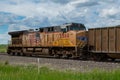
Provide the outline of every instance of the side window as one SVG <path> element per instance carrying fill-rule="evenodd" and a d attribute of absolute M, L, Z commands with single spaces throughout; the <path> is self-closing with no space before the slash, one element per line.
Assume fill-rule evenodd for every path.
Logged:
<path fill-rule="evenodd" d="M 62 30 L 61 28 L 62 32 L 67 32 L 66 28 L 62 28 Z"/>
<path fill-rule="evenodd" d="M 42 32 L 44 31 L 43 28 L 40 28 L 39 31 Z"/>
<path fill-rule="evenodd" d="M 67 30 L 66 26 L 61 26 L 61 31 L 63 32 L 67 32 Z"/>
<path fill-rule="evenodd" d="M 48 30 L 48 32 L 53 32 L 54 31 L 54 27 L 49 27 Z"/>
<path fill-rule="evenodd" d="M 39 38 L 40 37 L 40 33 L 38 32 L 36 32 L 36 38 Z"/>
<path fill-rule="evenodd" d="M 61 31 L 61 28 L 57 26 L 55 27 L 54 28 L 54 32 L 58 32 Z"/>
<path fill-rule="evenodd" d="M 54 31 L 54 27 L 51 27 L 51 31 Z"/>
<path fill-rule="evenodd" d="M 76 26 L 72 26 L 71 25 L 70 30 L 76 30 L 74 31 L 80 30 L 80 27 Z"/>
<path fill-rule="evenodd" d="M 67 31 L 70 31 L 70 26 L 65 26 L 67 27 Z"/>
<path fill-rule="evenodd" d="M 48 32 L 48 28 L 44 28 L 44 32 Z"/>
<path fill-rule="evenodd" d="M 85 26 L 81 24 L 74 24 L 70 26 L 70 30 L 76 30 L 74 31 L 82 30 L 86 30 Z"/>
<path fill-rule="evenodd" d="M 37 31 L 35 37 L 36 35 L 36 41 L 39 41 L 40 39 L 40 33 L 38 32 Z"/>
<path fill-rule="evenodd" d="M 48 32 L 52 31 L 51 30 L 50 26 L 48 29 Z"/>

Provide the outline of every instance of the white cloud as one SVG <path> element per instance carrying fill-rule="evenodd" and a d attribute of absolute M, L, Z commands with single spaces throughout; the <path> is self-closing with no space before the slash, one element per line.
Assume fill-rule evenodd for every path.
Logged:
<path fill-rule="evenodd" d="M 68 4 L 75 5 L 79 3 L 85 3 L 89 1 L 90 0 L 75 0 L 73 1 L 72 1 Z"/>
<path fill-rule="evenodd" d="M 8 29 L 8 32 L 16 31 L 21 30 L 27 30 L 31 28 L 24 25 L 11 24 Z"/>
<path fill-rule="evenodd" d="M 119 9 L 117 8 L 111 7 L 113 8 L 104 9 L 102 10 L 100 16 L 103 17 L 113 16 L 119 13 L 120 13 Z"/>
<path fill-rule="evenodd" d="M 7 35 L 7 33 L 3 34 L 0 34 L 0 44 L 7 44 L 10 39 L 10 36 Z"/>
<path fill-rule="evenodd" d="M 22 16 L 26 16 L 26 19 L 20 21 L 19 25 L 25 25 L 30 26 L 39 25 L 39 23 L 44 24 L 43 22 L 46 21 L 44 22 L 48 21 L 47 22 L 46 24 L 51 25 L 63 23 L 70 22 L 81 22 L 86 24 L 90 23 L 91 24 L 95 24 L 95 23 L 100 25 L 100 22 L 97 21 L 100 21 L 102 17 L 104 21 L 104 22 L 111 17 L 114 17 L 115 15 L 119 15 L 116 17 L 120 17 L 119 16 L 120 11 L 117 10 L 120 8 L 117 2 L 119 1 L 109 0 L 105 0 L 107 1 L 101 0 L 102 1 L 90 0 L 65 0 L 67 1 L 61 0 L 62 1 L 52 0 L 54 1 L 49 0 L 43 1 L 45 0 L 6 0 L 1 2 L 0 3 L 0 11 L 7 12 Z M 114 19 L 115 20 L 117 18 L 114 18 Z M 17 22 L 16 24 L 18 24 Z"/>
<path fill-rule="evenodd" d="M 37 4 L 29 2 L 24 1 L 23 3 L 19 3 L 15 5 L 7 3 L 8 4 L 4 4 L 0 3 L 0 5 L 3 7 L 0 7 L 0 11 L 8 12 L 13 13 L 19 15 L 30 17 L 33 16 L 31 17 L 38 16 L 46 16 L 46 17 L 50 16 L 54 16 L 60 14 L 58 13 L 60 9 L 63 9 L 67 6 L 63 7 L 59 4 L 53 3 L 53 2 L 39 3 Z M 69 5 L 68 7 L 70 7 Z"/>
<path fill-rule="evenodd" d="M 87 26 L 86 27 L 92 28 L 90 27 L 101 27 L 115 25 L 119 25 L 120 23 L 120 8 L 119 3 L 120 5 L 120 0 L 82 0 L 1 0 L 0 3 L 0 12 L 5 12 L 2 14 L 0 14 L 0 26 L 4 24 L 8 24 L 9 26 L 9 31 L 21 30 L 26 29 L 34 28 L 38 28 L 42 26 L 59 25 L 65 23 L 74 22 L 83 23 Z M 18 16 L 22 17 L 20 16 L 25 17 L 22 19 L 16 19 L 20 17 Z M 6 13 L 10 13 L 11 14 L 6 14 Z"/>

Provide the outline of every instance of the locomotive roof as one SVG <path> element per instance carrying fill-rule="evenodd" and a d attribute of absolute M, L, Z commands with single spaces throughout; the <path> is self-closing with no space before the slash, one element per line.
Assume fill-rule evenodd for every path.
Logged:
<path fill-rule="evenodd" d="M 86 26 L 85 28 L 84 24 L 78 23 L 66 23 L 61 25 L 55 26 L 42 27 L 38 29 L 35 30 L 39 30 L 41 32 L 45 32 L 43 31 L 48 32 L 53 32 L 56 31 L 54 32 L 61 31 L 63 29 L 67 28 L 70 27 L 78 26 L 82 29 L 85 29 L 86 31 Z M 70 29 L 71 28 L 69 28 L 69 29 Z"/>
<path fill-rule="evenodd" d="M 53 27 L 60 27 L 64 26 L 77 25 L 81 25 L 81 27 L 85 27 L 84 24 L 80 23 L 65 23 L 65 24 L 54 26 L 41 27 L 38 29 L 41 29 Z"/>
<path fill-rule="evenodd" d="M 80 25 L 80 27 L 84 27 L 85 28 L 84 24 L 78 23 L 66 23 L 58 26 L 54 26 L 44 27 L 38 28 L 41 29 L 49 28 L 56 27 L 60 27 L 61 28 L 62 27 L 74 25 Z M 8 32 L 9 35 L 16 35 L 23 34 L 25 32 L 33 32 L 35 30 L 31 29 L 30 30 L 26 30 L 18 31 Z"/>
<path fill-rule="evenodd" d="M 20 31 L 16 31 L 7 33 L 10 35 L 14 35 L 21 34 L 28 31 L 29 30 L 24 30 Z"/>

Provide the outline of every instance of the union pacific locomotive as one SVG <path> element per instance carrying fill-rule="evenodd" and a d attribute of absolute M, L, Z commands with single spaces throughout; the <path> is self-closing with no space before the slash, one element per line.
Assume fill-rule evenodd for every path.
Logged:
<path fill-rule="evenodd" d="M 34 30 L 33 29 L 20 31 L 10 32 L 9 31 L 9 35 L 11 35 L 11 42 L 8 46 L 7 53 L 11 55 L 32 56 L 40 56 L 38 55 L 47 56 L 45 57 L 50 56 L 58 57 L 71 58 L 88 59 L 105 60 L 109 58 L 110 58 L 113 60 L 116 58 L 120 58 L 120 54 L 115 52 L 111 53 L 110 53 L 109 49 L 110 45 L 109 42 L 106 47 L 106 53 L 105 51 L 104 53 L 102 48 L 104 47 L 103 44 L 106 45 L 102 41 L 106 41 L 106 44 L 108 39 L 109 38 L 112 36 L 106 36 L 109 34 L 108 32 L 103 36 L 104 33 L 110 30 L 107 28 L 102 29 L 101 27 L 99 32 L 98 30 L 100 29 L 90 29 L 87 31 L 85 26 L 83 24 L 75 23 L 67 23 L 69 24 L 64 24 L 59 26 L 55 26 L 45 27 Z M 107 37 L 107 38 L 105 38 L 103 37 Z M 105 32 L 103 31 L 106 30 Z M 104 40 L 102 39 L 103 38 L 104 38 Z"/>

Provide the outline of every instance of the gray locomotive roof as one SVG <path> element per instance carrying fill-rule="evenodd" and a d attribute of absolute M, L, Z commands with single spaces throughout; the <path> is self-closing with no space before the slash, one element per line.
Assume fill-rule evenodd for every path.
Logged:
<path fill-rule="evenodd" d="M 80 27 L 85 27 L 84 24 L 78 23 L 66 23 L 58 26 L 54 26 L 44 27 L 38 28 L 41 29 L 53 27 L 61 27 L 68 26 L 76 24 L 83 25 Z M 31 29 L 30 30 L 26 30 L 18 31 L 8 32 L 9 35 L 14 35 L 23 34 L 25 32 L 33 32 L 35 30 Z"/>
<path fill-rule="evenodd" d="M 29 30 L 24 30 L 20 31 L 8 32 L 9 35 L 12 35 L 21 34 L 28 31 Z"/>
<path fill-rule="evenodd" d="M 65 24 L 54 26 L 41 27 L 39 29 L 52 27 L 57 27 L 68 26 L 76 24 L 83 25 L 82 28 L 84 26 L 85 28 L 84 24 L 80 23 L 65 23 Z"/>

